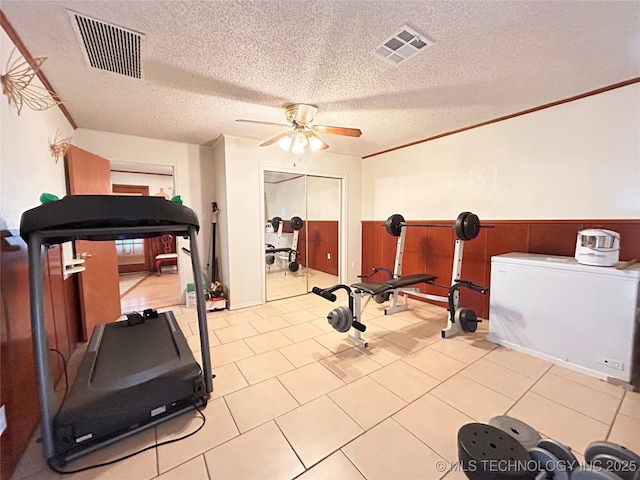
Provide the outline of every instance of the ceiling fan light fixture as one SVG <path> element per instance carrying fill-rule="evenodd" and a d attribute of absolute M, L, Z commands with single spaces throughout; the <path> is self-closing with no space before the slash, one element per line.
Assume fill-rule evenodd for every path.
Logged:
<path fill-rule="evenodd" d="M 319 137 L 312 132 L 310 132 L 308 136 L 308 143 L 311 150 L 315 152 L 316 151 L 322 150 L 328 148 L 328 145 L 323 142 Z"/>
<path fill-rule="evenodd" d="M 308 144 L 307 136 L 306 135 L 304 131 L 300 130 L 295 133 L 294 145 L 298 145 L 304 149 Z"/>
<path fill-rule="evenodd" d="M 277 143 L 280 148 L 287 152 L 290 150 L 293 140 L 292 141 L 292 136 L 293 135 L 289 134 L 280 139 Z"/>
<path fill-rule="evenodd" d="M 360 129 L 325 125 L 309 125 L 318 110 L 316 106 L 304 104 L 295 104 L 287 107 L 285 113 L 287 120 L 292 124 L 288 125 L 284 125 L 276 123 L 251 120 L 237 119 L 236 122 L 247 123 L 252 123 L 260 125 L 289 127 L 289 129 L 259 144 L 262 147 L 278 144 L 284 151 L 296 154 L 302 154 L 308 146 L 311 151 L 318 151 L 328 149 L 329 145 L 316 135 L 316 131 L 320 133 L 353 137 L 360 137 L 362 133 Z"/>

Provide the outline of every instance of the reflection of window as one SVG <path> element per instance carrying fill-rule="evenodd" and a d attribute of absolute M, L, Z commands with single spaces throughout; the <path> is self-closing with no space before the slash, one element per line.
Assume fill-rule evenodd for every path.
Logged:
<path fill-rule="evenodd" d="M 131 264 L 142 263 L 145 261 L 144 254 L 144 239 L 125 239 L 123 240 L 116 240 L 115 242 L 118 259 L 118 264 Z"/>

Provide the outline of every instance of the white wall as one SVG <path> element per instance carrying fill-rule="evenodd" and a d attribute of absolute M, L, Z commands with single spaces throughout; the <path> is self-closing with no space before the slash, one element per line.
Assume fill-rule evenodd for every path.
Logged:
<path fill-rule="evenodd" d="M 39 196 L 46 191 L 62 198 L 66 193 L 64 162 L 62 158 L 57 161 L 51 156 L 49 145 L 54 139 L 57 129 L 59 138 L 65 138 L 74 136 L 73 128 L 57 106 L 44 111 L 34 111 L 25 105 L 18 117 L 17 111 L 9 107 L 6 96 L 2 95 L 0 101 L 0 229 L 18 229 L 22 212 L 40 205 Z M 0 46 L 1 52 L 0 65 L 4 68 L 14 47 L 4 30 L 0 28 Z M 37 77 L 33 77 L 33 83 L 42 86 Z M 13 59 L 19 54 L 16 50 Z"/>
<path fill-rule="evenodd" d="M 309 220 L 332 220 L 339 221 L 340 217 L 340 200 L 341 196 L 340 185 L 340 180 L 333 178 L 326 178 L 309 176 L 307 179 L 307 214 Z"/>
<path fill-rule="evenodd" d="M 204 184 L 212 185 L 212 179 L 205 176 L 211 174 L 213 167 L 212 148 L 196 145 L 79 128 L 76 130 L 75 145 L 110 161 L 173 166 L 174 171 L 175 195 L 181 195 L 184 205 L 193 209 L 197 215 L 200 223 L 200 232 L 197 238 L 200 262 L 203 269 L 207 261 L 212 218 L 210 205 L 213 200 L 214 195 L 213 188 L 203 187 Z M 185 254 L 179 253 L 179 269 L 181 292 L 186 288 L 186 283 L 193 281 L 193 277 L 190 258 Z M 178 238 L 178 252 L 184 247 L 189 248 L 189 241 Z"/>
<path fill-rule="evenodd" d="M 294 161 L 292 154 L 284 152 L 275 146 L 266 148 L 257 146 L 258 141 L 225 135 L 226 201 L 228 213 L 227 232 L 228 238 L 233 240 L 229 244 L 229 276 L 230 302 L 233 309 L 264 303 L 264 255 L 263 251 L 264 223 L 263 213 L 264 201 L 263 170 L 298 172 L 302 174 L 315 174 L 343 178 L 343 189 L 348 195 L 343 195 L 345 212 L 341 240 L 342 250 L 340 268 L 343 282 L 355 282 L 360 269 L 361 230 L 360 217 L 360 184 L 361 158 L 322 152 L 305 155 L 301 161 Z"/>
<path fill-rule="evenodd" d="M 277 216 L 285 220 L 289 220 L 294 216 L 298 216 L 304 220 L 308 219 L 307 218 L 305 176 L 301 176 L 289 180 L 271 184 L 266 183 L 264 186 L 265 190 L 265 199 L 267 216 L 269 220 Z"/>
<path fill-rule="evenodd" d="M 288 220 L 295 215 L 307 220 L 340 220 L 340 201 L 341 195 L 340 186 L 340 179 L 314 176 L 306 176 L 276 183 L 265 183 L 265 196 L 267 219 L 271 219 L 276 216 Z"/>
<path fill-rule="evenodd" d="M 362 220 L 381 220 L 394 213 L 401 213 L 408 219 L 455 219 L 460 211 L 470 210 L 487 219 L 640 219 L 640 83 L 628 86 L 424 143 L 362 160 Z"/>

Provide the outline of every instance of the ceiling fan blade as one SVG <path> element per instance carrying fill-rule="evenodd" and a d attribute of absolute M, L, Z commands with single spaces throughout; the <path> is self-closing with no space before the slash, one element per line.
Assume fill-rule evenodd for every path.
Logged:
<path fill-rule="evenodd" d="M 337 135 L 357 137 L 361 137 L 362 133 L 360 129 L 352 128 L 340 127 L 319 125 L 315 125 L 311 128 L 318 132 Z"/>
<path fill-rule="evenodd" d="M 245 123 L 257 124 L 261 125 L 274 126 L 285 127 L 289 127 L 292 125 L 288 124 L 285 124 L 269 122 L 257 121 L 253 120 L 237 119 L 236 122 Z"/>
<path fill-rule="evenodd" d="M 259 146 L 268 146 L 278 142 L 279 141 L 283 138 L 289 136 L 291 132 L 284 132 L 260 144 Z"/>

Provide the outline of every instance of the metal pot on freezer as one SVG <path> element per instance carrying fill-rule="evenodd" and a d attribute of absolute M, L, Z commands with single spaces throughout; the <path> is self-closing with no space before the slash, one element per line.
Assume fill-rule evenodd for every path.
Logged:
<path fill-rule="evenodd" d="M 613 266 L 619 261 L 620 236 L 618 232 L 604 229 L 586 229 L 578 232 L 577 236 L 575 256 L 578 263 L 582 264 L 598 266 Z"/>

